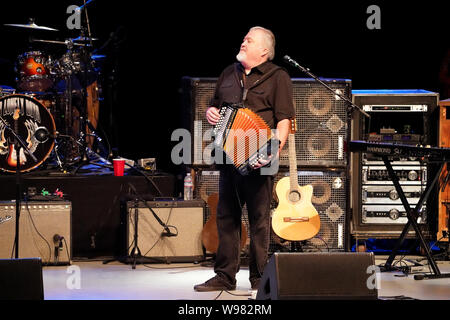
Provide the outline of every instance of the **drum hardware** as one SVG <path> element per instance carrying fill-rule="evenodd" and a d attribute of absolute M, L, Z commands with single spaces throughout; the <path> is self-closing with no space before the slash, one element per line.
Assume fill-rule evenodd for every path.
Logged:
<path fill-rule="evenodd" d="M 78 43 L 74 42 L 74 39 L 68 39 L 64 41 L 48 40 L 41 39 L 37 39 L 31 38 L 30 41 L 31 42 L 46 43 L 51 44 L 55 44 L 66 45 L 71 42 L 73 46 L 85 47 L 89 47 L 90 45 L 91 44 L 86 44 Z"/>
<path fill-rule="evenodd" d="M 77 42 L 85 42 L 96 41 L 99 39 L 97 38 L 92 38 L 79 36 L 79 37 L 72 39 L 72 41 Z"/>
<path fill-rule="evenodd" d="M 33 30 L 58 31 L 57 29 L 37 25 L 34 19 L 30 19 L 28 24 L 4 24 L 6 26 L 25 29 L 30 32 L 29 42 L 36 44 L 41 43 L 67 46 L 67 50 L 62 57 L 56 59 L 44 52 L 38 50 L 30 45 L 29 51 L 23 53 L 18 56 L 16 64 L 17 79 L 20 95 L 15 95 L 15 91 L 0 90 L 0 99 L 9 98 L 2 102 L 11 104 L 17 99 L 31 105 L 31 110 L 39 110 L 38 114 L 43 115 L 48 123 L 44 124 L 21 117 L 19 121 L 22 132 L 34 133 L 26 137 L 28 145 L 31 141 L 41 149 L 43 145 L 49 147 L 44 154 L 37 155 L 38 160 L 35 166 L 30 162 L 24 164 L 25 154 L 24 150 L 20 149 L 21 171 L 25 172 L 34 169 L 50 156 L 55 160 L 58 167 L 64 170 L 69 166 L 89 163 L 89 158 L 93 156 L 106 162 L 102 157 L 90 149 L 95 141 L 101 146 L 102 140 L 96 132 L 98 120 L 99 91 L 97 83 L 97 78 L 100 72 L 99 68 L 95 68 L 95 62 L 107 57 L 99 54 L 92 55 L 90 51 L 94 41 L 99 40 L 91 35 L 87 10 L 87 5 L 94 1 L 90 0 L 78 8 L 83 15 L 80 36 L 61 41 L 31 38 Z M 2 155 L 14 162 L 18 159 L 11 151 L 16 149 L 5 139 L 12 139 L 7 135 L 2 134 L 0 138 L 0 170 L 11 172 L 17 167 L 11 167 L 6 160 L 2 162 Z M 4 133 L 7 127 L 0 122 L 0 133 Z M 57 116 L 58 127 L 56 127 L 52 114 Z M 11 118 L 9 114 L 6 118 Z"/>
<path fill-rule="evenodd" d="M 94 0 L 89 0 L 79 7 L 80 12 L 83 13 L 85 18 L 82 21 L 80 36 L 71 41 L 74 45 L 83 43 L 84 45 L 80 46 L 79 50 L 76 54 L 70 47 L 68 51 L 70 58 L 66 57 L 66 61 L 77 62 L 72 64 L 70 68 L 81 76 L 81 94 L 82 98 L 79 108 L 74 109 L 72 115 L 78 111 L 78 139 L 75 141 L 81 151 L 79 163 L 72 172 L 74 174 L 82 167 L 88 164 L 92 164 L 100 166 L 105 166 L 95 162 L 90 162 L 90 157 L 94 157 L 102 162 L 107 164 L 106 166 L 111 166 L 110 162 L 102 157 L 91 149 L 93 142 L 91 138 L 95 138 L 100 144 L 101 140 L 95 132 L 95 126 L 97 121 L 98 111 L 94 110 L 93 114 L 94 126 L 89 118 L 91 109 L 95 108 L 92 98 L 93 95 L 97 96 L 98 92 L 90 92 L 89 79 L 89 71 L 92 71 L 92 62 L 94 61 L 87 49 L 93 47 L 93 43 L 96 39 L 92 37 L 87 9 L 87 5 Z M 78 61 L 76 61 L 75 56 Z"/>

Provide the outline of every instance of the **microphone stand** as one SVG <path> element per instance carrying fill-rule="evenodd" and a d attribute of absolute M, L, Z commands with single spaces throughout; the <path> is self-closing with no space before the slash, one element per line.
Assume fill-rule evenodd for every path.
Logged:
<path fill-rule="evenodd" d="M 14 147 L 16 154 L 16 204 L 15 202 L 16 208 L 15 235 L 14 246 L 15 244 L 15 258 L 18 259 L 19 257 L 19 224 L 20 216 L 21 194 L 21 185 L 20 162 L 20 150 L 21 148 L 32 158 L 34 162 L 38 162 L 37 158 L 33 155 L 24 142 L 18 134 L 18 130 L 17 125 L 14 131 L 0 115 L 0 120 L 3 124 L 6 129 L 14 136 Z"/>
<path fill-rule="evenodd" d="M 348 103 L 352 108 L 356 109 L 363 114 L 368 118 L 370 118 L 370 115 L 368 114 L 358 106 L 356 105 L 350 100 L 346 97 L 337 92 L 330 87 L 319 78 L 312 73 L 310 72 L 309 68 L 305 68 L 300 65 L 294 60 L 287 55 L 285 55 L 284 58 L 285 61 L 295 67 L 299 69 L 313 78 L 323 86 L 333 93 L 333 94 L 337 96 Z"/>
<path fill-rule="evenodd" d="M 147 257 L 142 255 L 138 245 L 138 231 L 139 219 L 139 203 L 141 200 L 144 204 L 151 212 L 157 221 L 164 229 L 163 234 L 162 232 L 161 237 L 165 236 L 170 237 L 179 235 L 177 233 L 172 233 L 169 228 L 170 226 L 164 223 L 147 203 L 146 199 L 138 193 L 134 185 L 128 183 L 129 187 L 133 190 L 134 196 L 134 222 L 133 247 L 131 250 L 131 254 L 127 254 L 123 259 L 118 260 L 127 264 L 132 263 L 132 269 L 135 269 L 137 263 L 142 263 L 147 261 L 151 262 L 156 260 L 155 258 Z M 102 262 L 106 264 L 117 259 L 113 259 Z"/>
<path fill-rule="evenodd" d="M 338 97 L 347 103 L 347 123 L 348 128 L 352 127 L 351 126 L 351 116 L 348 115 L 352 111 L 356 109 L 360 112 L 370 120 L 371 116 L 367 113 L 345 96 L 334 90 L 315 75 L 311 72 L 310 72 L 309 68 L 305 68 L 299 64 L 289 56 L 285 55 L 283 59 L 288 63 L 293 66 L 297 68 L 308 75 L 314 79 L 324 87 Z M 348 175 L 350 171 L 350 153 L 348 150 L 346 155 L 347 159 L 346 171 Z M 351 140 L 350 130 L 347 130 L 347 141 Z M 349 243 L 350 242 L 347 236 L 345 242 Z M 346 230 L 346 234 L 349 234 L 348 230 Z M 346 223 L 347 227 L 350 224 Z M 348 247 L 347 243 L 345 246 Z"/>

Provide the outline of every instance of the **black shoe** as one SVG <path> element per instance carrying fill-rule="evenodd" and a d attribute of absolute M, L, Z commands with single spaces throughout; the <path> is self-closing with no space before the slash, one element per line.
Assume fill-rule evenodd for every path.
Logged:
<path fill-rule="evenodd" d="M 214 291 L 229 290 L 234 290 L 236 289 L 236 285 L 229 284 L 229 283 L 221 277 L 217 275 L 212 278 L 206 281 L 205 283 L 197 285 L 194 286 L 194 290 L 200 292 Z"/>
<path fill-rule="evenodd" d="M 259 289 L 260 281 L 262 279 L 258 278 L 255 278 L 257 279 L 250 279 L 251 287 L 252 290 L 257 290 Z"/>

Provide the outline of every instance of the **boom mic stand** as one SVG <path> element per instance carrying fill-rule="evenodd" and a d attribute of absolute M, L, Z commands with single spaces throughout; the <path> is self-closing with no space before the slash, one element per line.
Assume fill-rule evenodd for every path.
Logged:
<path fill-rule="evenodd" d="M 37 158 L 33 155 L 19 135 L 18 132 L 18 126 L 17 124 L 13 130 L 0 115 L 0 120 L 3 124 L 6 129 L 14 136 L 14 147 L 16 154 L 16 203 L 15 201 L 16 209 L 15 234 L 15 238 L 14 242 L 15 248 L 15 258 L 18 259 L 19 257 L 19 224 L 20 216 L 21 194 L 21 185 L 20 162 L 20 150 L 21 148 L 32 158 L 34 162 L 38 162 Z"/>
<path fill-rule="evenodd" d="M 360 112 L 370 120 L 370 115 L 368 114 L 358 106 L 356 105 L 349 99 L 336 90 L 334 90 L 329 86 L 325 83 L 318 77 L 311 72 L 310 72 L 309 68 L 305 68 L 299 64 L 289 56 L 285 55 L 283 58 L 287 63 L 297 68 L 311 77 L 328 90 L 335 96 L 339 98 L 347 103 L 347 127 L 351 129 L 351 115 L 349 115 L 353 110 L 357 110 Z M 349 169 L 350 159 L 350 152 L 346 151 L 347 161 L 347 168 L 346 166 L 347 173 L 351 170 Z M 348 142 L 351 140 L 350 130 L 347 130 L 347 134 L 346 138 Z M 348 244 L 350 241 L 347 236 L 345 242 Z M 348 187 L 346 187 L 348 193 Z"/>
<path fill-rule="evenodd" d="M 295 67 L 299 69 L 303 72 L 307 74 L 314 79 L 323 86 L 341 99 L 347 102 L 352 108 L 356 109 L 363 114 L 368 118 L 370 118 L 370 115 L 368 114 L 346 97 L 337 92 L 330 87 L 326 84 L 319 78 L 312 73 L 310 71 L 308 68 L 305 68 L 300 65 L 294 60 L 287 55 L 285 55 L 283 59 L 288 63 Z"/>

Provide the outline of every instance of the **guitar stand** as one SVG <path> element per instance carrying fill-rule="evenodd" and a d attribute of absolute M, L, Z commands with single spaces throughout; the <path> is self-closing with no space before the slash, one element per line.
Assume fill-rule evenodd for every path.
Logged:
<path fill-rule="evenodd" d="M 291 252 L 303 252 L 303 245 L 307 242 L 305 241 L 291 241 L 290 245 L 291 247 Z"/>
<path fill-rule="evenodd" d="M 433 188 L 437 182 L 444 166 L 445 162 L 442 162 L 438 171 L 430 184 L 426 188 L 415 207 L 412 209 L 409 204 L 397 177 L 387 156 L 383 154 L 382 158 L 388 171 L 389 176 L 391 179 L 406 211 L 408 221 L 405 225 L 401 234 L 384 266 L 381 267 L 381 271 L 392 271 L 397 270 L 392 264 L 398 251 L 406 236 L 411 225 L 412 225 L 414 230 L 420 241 L 420 243 L 425 251 L 427 259 L 434 274 L 415 275 L 414 280 L 450 278 L 450 273 L 442 274 L 432 256 L 431 252 L 426 243 L 422 233 L 417 223 L 418 216 L 423 204 L 429 196 Z"/>

